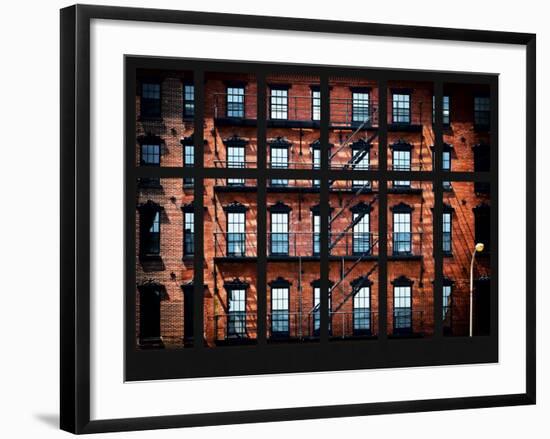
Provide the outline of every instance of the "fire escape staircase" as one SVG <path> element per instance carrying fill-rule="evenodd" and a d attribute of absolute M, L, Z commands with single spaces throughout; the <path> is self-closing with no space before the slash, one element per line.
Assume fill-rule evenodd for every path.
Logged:
<path fill-rule="evenodd" d="M 367 138 L 364 145 L 359 151 L 352 155 L 351 159 L 343 166 L 343 169 L 354 169 L 356 165 L 362 161 L 369 151 L 370 143 L 379 135 L 377 131 Z M 338 212 L 329 220 L 329 230 L 331 224 L 351 206 L 358 196 L 370 187 L 370 181 L 366 181 L 344 204 Z M 329 253 L 337 244 L 346 234 L 351 229 L 361 221 L 367 213 L 368 209 L 363 212 L 360 212 L 355 219 L 352 220 L 329 244 Z M 332 297 L 332 293 L 348 276 L 355 268 L 371 251 L 361 253 L 348 269 L 344 272 L 338 282 L 329 290 L 329 301 Z M 350 144 L 355 136 L 364 129 L 370 120 L 370 116 L 362 122 L 359 126 L 329 158 L 329 162 L 341 151 Z M 336 308 L 336 312 L 345 304 L 366 281 L 371 274 L 378 268 L 377 262 L 364 277 L 360 284 L 355 286 L 352 291 L 345 296 L 342 301 Z M 309 315 L 319 311 L 320 303 L 318 303 L 309 311 Z M 378 239 L 370 245 L 369 251 L 378 244 Z M 368 207 L 376 202 L 378 197 L 374 196 Z M 332 185 L 333 181 L 329 181 L 329 185 Z"/>
<path fill-rule="evenodd" d="M 343 231 L 338 234 L 334 240 L 329 243 L 329 252 L 333 249 L 340 240 L 345 236 L 347 232 L 360 222 L 363 217 L 367 214 L 368 208 L 365 211 L 358 214 L 356 218 L 345 227 Z M 371 251 L 360 253 L 357 258 L 353 263 L 343 274 L 337 283 L 333 286 L 329 292 L 329 300 L 332 296 L 332 291 L 342 284 L 347 277 L 354 269 Z M 329 226 L 337 218 L 352 204 L 355 198 L 370 184 L 366 183 L 353 195 L 329 222 Z M 364 280 L 349 293 L 344 298 L 340 304 L 336 308 L 337 312 L 355 292 L 377 268 L 378 264 L 376 263 L 366 275 Z M 309 314 L 311 314 L 318 311 L 320 307 L 319 303 L 310 310 Z M 376 195 L 368 205 L 369 207 L 378 200 Z M 378 239 L 369 246 L 370 251 L 378 243 Z"/>
<path fill-rule="evenodd" d="M 366 214 L 368 209 L 363 212 L 359 213 L 356 218 L 351 221 L 336 237 L 329 245 L 329 252 L 333 249 L 340 240 L 345 236 L 347 232 L 360 222 Z M 346 203 L 332 219 L 329 223 L 329 229 L 333 221 L 343 213 L 355 199 L 369 184 L 365 183 Z M 372 201 L 368 204 L 369 208 L 374 202 L 376 202 L 378 197 L 375 195 Z"/>
<path fill-rule="evenodd" d="M 346 295 L 343 299 L 337 306 L 333 312 L 336 312 L 341 309 L 344 304 L 355 294 L 355 292 L 359 290 L 367 280 L 372 273 L 377 269 L 379 263 L 375 263 L 369 271 L 364 277 L 362 281 L 352 289 L 352 291 Z M 332 293 L 344 280 L 362 260 L 366 253 L 360 256 L 346 271 L 340 279 L 329 291 L 329 301 L 332 297 Z M 309 314 L 319 311 L 320 303 L 318 303 L 310 310 Z"/>
<path fill-rule="evenodd" d="M 342 166 L 342 169 L 354 169 L 357 164 L 361 163 L 364 157 L 368 154 L 371 142 L 378 136 L 378 129 L 372 135 L 367 138 L 364 145 L 357 153 L 353 154 L 351 158 Z M 335 156 L 341 151 L 349 145 L 357 134 L 362 131 L 365 126 L 369 123 L 370 117 L 365 119 L 357 129 L 343 142 L 339 148 L 332 153 L 329 157 L 329 164 Z M 332 185 L 333 181 L 329 181 L 329 186 Z"/>

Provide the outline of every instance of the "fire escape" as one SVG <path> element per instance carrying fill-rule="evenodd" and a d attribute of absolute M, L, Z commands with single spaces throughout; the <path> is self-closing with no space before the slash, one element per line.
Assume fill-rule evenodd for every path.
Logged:
<path fill-rule="evenodd" d="M 356 257 L 346 269 L 345 256 L 341 256 L 341 275 L 338 281 L 330 287 L 328 295 L 330 304 L 332 301 L 332 293 L 340 286 L 344 296 L 329 312 L 329 316 L 336 313 L 368 282 L 369 276 L 378 268 L 378 262 L 374 264 L 367 273 L 362 274 L 360 280 L 345 294 L 344 282 L 359 264 L 365 260 L 371 254 L 378 243 L 378 238 L 372 241 L 369 236 L 369 243 L 368 248 L 358 254 L 351 252 Z M 369 136 L 367 131 L 371 126 L 371 115 L 369 114 L 344 142 L 329 157 L 330 164 L 339 152 L 351 146 L 352 142 L 364 131 L 367 139 L 361 139 L 361 147 L 353 152 L 351 158 L 342 165 L 342 169 L 354 170 L 368 154 L 373 142 L 378 135 L 378 129 L 373 127 L 374 133 Z M 367 204 L 367 208 L 360 211 L 344 229 L 334 236 L 329 232 L 329 256 L 343 238 L 358 225 L 369 212 L 371 207 L 377 200 L 379 196 L 375 195 L 371 201 Z M 346 212 L 349 212 L 349 208 L 358 200 L 360 195 L 368 192 L 371 188 L 371 181 L 365 180 L 361 186 L 354 188 L 352 196 L 347 199 L 337 212 L 329 221 L 329 231 L 333 222 Z M 309 318 L 320 311 L 320 303 L 317 303 L 308 313 Z M 333 187 L 333 181 L 329 181 L 329 188 Z"/>

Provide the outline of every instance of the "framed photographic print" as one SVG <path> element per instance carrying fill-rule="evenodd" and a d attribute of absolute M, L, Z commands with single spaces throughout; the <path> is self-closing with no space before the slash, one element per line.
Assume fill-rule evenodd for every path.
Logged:
<path fill-rule="evenodd" d="M 84 433 L 514 405 L 535 403 L 535 35 L 527 34 L 268 17 L 76 5 L 61 11 L 62 156 L 61 427 L 75 433 Z"/>

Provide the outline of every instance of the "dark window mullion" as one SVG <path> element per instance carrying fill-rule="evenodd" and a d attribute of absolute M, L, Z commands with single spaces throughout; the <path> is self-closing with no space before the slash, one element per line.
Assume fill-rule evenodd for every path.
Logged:
<path fill-rule="evenodd" d="M 321 291 L 320 310 L 321 314 L 320 319 L 320 344 L 328 343 L 329 327 L 329 261 L 328 257 L 329 253 L 329 182 L 328 178 L 329 164 L 329 128 L 330 108 L 329 85 L 328 76 L 324 74 L 320 77 L 321 107 L 320 136 L 321 160 L 320 213 L 320 228 L 321 232 L 320 241 L 320 285 Z"/>
<path fill-rule="evenodd" d="M 379 117 L 379 168 L 381 171 L 379 182 L 379 220 L 378 263 L 378 280 L 379 284 L 378 291 L 378 338 L 381 343 L 387 343 L 387 306 L 388 302 L 387 298 L 388 294 L 387 289 L 387 248 L 388 226 L 387 215 L 388 211 L 387 188 L 387 178 L 384 171 L 387 170 L 387 117 L 384 116 L 387 114 L 388 97 L 387 80 L 382 80 L 378 81 L 379 99 L 379 114 L 385 117 Z"/>
<path fill-rule="evenodd" d="M 443 154 L 443 83 L 437 80 L 434 84 L 435 108 L 434 135 L 434 158 L 433 169 L 434 177 L 433 181 L 434 203 L 433 240 L 434 244 L 434 291 L 433 298 L 434 334 L 435 339 L 441 337 L 443 333 L 443 322 L 441 318 L 443 310 L 443 297 L 442 293 L 443 279 L 443 194 L 442 164 Z"/>
<path fill-rule="evenodd" d="M 257 182 L 257 238 L 256 242 L 258 259 L 257 260 L 257 336 L 258 344 L 262 345 L 266 343 L 267 309 L 267 216 L 267 206 L 266 187 L 267 181 L 265 173 L 267 161 L 266 134 L 267 118 L 266 95 L 266 81 L 265 74 L 259 73 L 257 77 L 257 162 L 259 171 Z"/>
<path fill-rule="evenodd" d="M 195 227 L 194 238 L 194 254 L 197 255 L 194 260 L 194 349 L 200 349 L 204 348 L 203 336 L 204 332 L 204 241 L 204 179 L 200 172 L 194 180 L 194 223 Z M 204 153 L 203 149 L 204 129 L 204 72 L 197 69 L 194 73 L 194 131 L 195 165 L 199 170 L 204 168 Z"/>

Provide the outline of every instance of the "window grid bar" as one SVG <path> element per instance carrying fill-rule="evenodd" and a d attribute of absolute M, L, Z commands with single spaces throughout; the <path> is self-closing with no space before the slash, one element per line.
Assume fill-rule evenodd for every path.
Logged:
<path fill-rule="evenodd" d="M 204 348 L 203 334 L 204 332 L 203 316 L 204 302 L 204 256 L 204 225 L 204 176 L 199 172 L 194 178 L 194 224 L 195 228 L 194 253 L 194 275 L 193 279 L 194 291 L 194 307 L 193 312 L 194 326 L 193 349 L 199 350 Z M 194 75 L 195 100 L 194 111 L 194 131 L 195 165 L 199 170 L 204 167 L 203 137 L 204 111 L 204 71 L 200 70 L 195 70 Z"/>
<path fill-rule="evenodd" d="M 443 83 L 440 81 L 434 81 L 435 110 L 434 131 L 435 144 L 434 147 L 434 159 L 433 168 L 434 176 L 433 183 L 434 199 L 433 242 L 438 244 L 434 246 L 434 292 L 433 296 L 434 334 L 435 339 L 441 338 L 443 334 L 443 321 L 441 317 L 443 310 L 443 245 L 443 180 L 442 174 L 443 154 Z"/>
<path fill-rule="evenodd" d="M 201 174 L 205 179 L 228 178 L 258 179 L 262 173 L 270 179 L 307 180 L 320 179 L 322 173 L 320 168 L 302 169 L 284 169 L 268 168 L 263 170 L 251 168 L 240 169 L 236 168 L 207 168 L 199 169 L 197 165 L 195 168 L 169 167 L 140 167 L 135 169 L 135 177 L 140 178 L 148 177 L 175 178 L 191 177 Z M 327 173 L 329 180 L 347 180 L 351 179 L 360 180 L 379 180 L 383 177 L 389 180 L 406 180 L 431 182 L 433 178 L 433 171 L 399 171 L 361 170 L 356 168 L 352 177 L 349 170 L 339 170 L 329 169 Z M 490 171 L 483 172 L 453 171 L 442 171 L 443 180 L 459 182 L 491 182 Z"/>
<path fill-rule="evenodd" d="M 329 187 L 328 183 L 329 179 L 328 175 L 329 165 L 329 127 L 330 111 L 329 82 L 327 74 L 323 74 L 320 78 L 321 106 L 320 138 L 321 150 L 321 172 L 320 203 L 321 226 L 320 247 L 321 251 L 320 258 L 320 270 L 321 274 L 320 279 L 321 294 L 320 307 L 321 314 L 320 319 L 320 344 L 328 343 L 328 337 L 329 333 L 328 329 L 329 315 L 328 303 L 329 287 L 329 262 L 328 258 L 329 234 Z"/>
<path fill-rule="evenodd" d="M 382 172 L 379 177 L 379 216 L 378 223 L 379 231 L 378 252 L 379 256 L 378 263 L 378 281 L 379 285 L 378 290 L 378 309 L 379 313 L 378 326 L 379 342 L 383 343 L 387 343 L 387 233 L 388 229 L 387 218 L 387 211 L 388 207 L 387 198 L 387 174 Z M 379 169 L 387 170 L 387 117 L 379 117 Z M 383 115 L 387 115 L 387 80 L 383 79 L 378 81 L 379 97 L 379 112 Z"/>
<path fill-rule="evenodd" d="M 264 73 L 257 73 L 257 157 L 258 169 L 262 171 L 258 173 L 257 180 L 257 212 L 261 214 L 256 215 L 258 237 L 267 237 L 267 201 L 266 188 L 267 180 L 265 171 L 267 160 L 266 133 L 267 127 L 266 90 L 266 78 Z M 267 246 L 266 239 L 259 238 L 256 243 L 257 247 L 257 279 L 256 283 L 257 299 L 257 341 L 259 345 L 266 345 L 267 307 Z"/>

